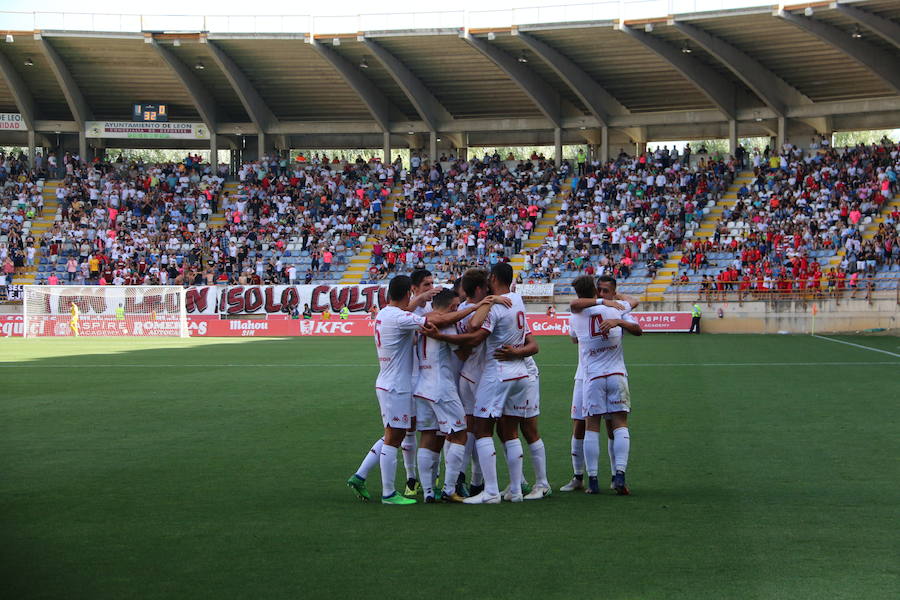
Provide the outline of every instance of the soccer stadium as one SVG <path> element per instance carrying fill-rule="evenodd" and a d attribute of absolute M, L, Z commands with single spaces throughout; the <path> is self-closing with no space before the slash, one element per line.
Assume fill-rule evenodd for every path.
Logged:
<path fill-rule="evenodd" d="M 536 0 L 430 6 L 349 1 L 338 6 L 256 7 L 229 1 L 131 6 L 100 0 L 87 7 L 45 0 L 0 4 L 0 571 L 4 598 L 328 598 L 435 594 L 481 598 L 895 599 L 900 588 L 897 535 L 900 369 L 900 0 L 850 0 L 781 4 L 753 0 L 618 0 L 565 4 Z"/>

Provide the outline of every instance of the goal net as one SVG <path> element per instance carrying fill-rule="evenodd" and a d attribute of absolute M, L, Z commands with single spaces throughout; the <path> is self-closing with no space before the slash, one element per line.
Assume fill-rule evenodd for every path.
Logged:
<path fill-rule="evenodd" d="M 149 336 L 188 337 L 184 288 L 173 286 L 41 286 L 25 286 L 23 298 L 24 310 L 24 337 L 95 336 Z"/>

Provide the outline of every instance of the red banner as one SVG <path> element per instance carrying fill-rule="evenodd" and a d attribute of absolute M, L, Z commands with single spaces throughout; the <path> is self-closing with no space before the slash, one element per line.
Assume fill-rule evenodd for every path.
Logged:
<path fill-rule="evenodd" d="M 259 318 L 231 319 L 222 319 L 217 315 L 187 315 L 190 336 L 203 337 L 292 337 L 296 336 L 333 337 L 362 337 L 372 335 L 373 321 L 368 317 L 352 314 L 346 321 L 334 316 L 329 320 L 324 320 L 318 315 L 312 319 L 292 319 L 283 315 L 271 315 Z M 147 336 L 177 335 L 177 320 L 170 319 L 151 321 L 147 319 L 136 320 L 132 317 L 127 323 L 111 319 L 95 318 L 88 320 L 81 318 L 80 323 L 80 335 L 85 336 L 109 336 L 124 335 Z M 691 314 L 686 312 L 632 313 L 645 332 L 686 332 L 690 329 Z M 568 314 L 561 314 L 551 317 L 541 314 L 528 314 L 529 325 L 534 335 L 569 335 Z M 32 335 L 69 336 L 68 318 L 44 316 L 32 325 Z M 6 337 L 21 337 L 24 329 L 23 317 L 19 315 L 0 315 L 0 334 Z"/>
<path fill-rule="evenodd" d="M 351 315 L 346 321 L 335 317 L 329 320 L 315 319 L 293 319 L 275 316 L 252 319 L 221 319 L 216 316 L 188 316 L 188 328 L 191 336 L 204 337 L 281 337 L 304 336 L 371 336 L 373 331 L 373 323 L 370 319 Z"/>
<path fill-rule="evenodd" d="M 22 337 L 24 330 L 24 317 L 21 315 L 0 315 L 0 333 L 4 337 Z"/>

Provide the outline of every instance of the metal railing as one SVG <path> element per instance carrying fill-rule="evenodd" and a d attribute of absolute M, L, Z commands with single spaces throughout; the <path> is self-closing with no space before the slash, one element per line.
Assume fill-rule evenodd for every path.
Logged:
<path fill-rule="evenodd" d="M 767 302 L 835 300 L 838 305 L 843 300 L 863 299 L 871 303 L 877 299 L 893 299 L 900 305 L 900 279 L 872 276 L 860 276 L 855 286 L 851 286 L 849 278 L 831 283 L 824 275 L 817 287 L 812 279 L 798 280 L 773 280 L 769 289 L 757 289 L 757 280 L 751 281 L 748 288 L 746 283 L 740 281 L 725 283 L 721 290 L 717 281 L 712 283 L 714 289 L 696 290 L 697 282 L 683 283 L 674 281 L 662 295 L 664 301 L 713 303 L 736 302 L 740 305 L 746 302 Z M 892 289 L 879 289 L 879 283 L 898 284 Z M 661 294 L 649 294 L 645 291 L 642 297 L 657 296 Z"/>
<path fill-rule="evenodd" d="M 13 31 L 49 30 L 99 32 L 142 32 L 149 31 L 276 34 L 283 33 L 351 33 L 375 31 L 505 27 L 537 24 L 662 18 L 668 15 L 767 6 L 773 4 L 770 0 L 606 0 L 601 2 L 531 6 L 490 10 L 374 13 L 340 15 L 254 14 L 241 15 L 147 14 L 28 11 L 0 11 L 0 30 Z"/>

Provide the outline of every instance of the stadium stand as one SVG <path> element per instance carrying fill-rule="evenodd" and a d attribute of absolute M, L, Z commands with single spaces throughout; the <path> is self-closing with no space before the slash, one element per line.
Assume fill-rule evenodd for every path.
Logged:
<path fill-rule="evenodd" d="M 689 157 L 673 156 L 665 146 L 654 151 L 633 158 L 623 154 L 606 164 L 593 163 L 572 185 L 572 196 L 563 201 L 554 223 L 539 246 L 526 251 L 523 268 L 523 281 L 560 281 L 559 293 L 573 293 L 567 284 L 580 273 L 611 274 L 622 280 L 623 291 L 642 294 L 658 275 L 671 274 L 664 270 L 669 254 L 675 250 L 685 235 L 697 228 L 705 213 L 715 206 L 735 176 L 735 161 L 714 161 L 705 156 L 692 165 Z"/>
<path fill-rule="evenodd" d="M 900 272 L 897 263 L 897 219 L 900 203 L 893 199 L 897 192 L 898 147 L 887 140 L 883 144 L 843 149 L 815 149 L 807 153 L 789 145 L 765 158 L 750 178 L 742 178 L 734 205 L 724 207 L 717 221 L 701 230 L 694 239 L 684 241 L 677 279 L 667 291 L 683 293 L 718 293 L 736 289 L 750 293 L 765 293 L 775 290 L 784 293 L 800 292 L 815 295 L 827 288 L 860 287 L 859 278 L 869 278 L 874 289 L 897 289 Z"/>
<path fill-rule="evenodd" d="M 416 158 L 408 171 L 399 163 L 294 162 L 273 158 L 243 164 L 232 182 L 190 154 L 182 163 L 161 165 L 118 162 L 80 165 L 65 157 L 66 178 L 55 182 L 36 179 L 21 161 L 4 161 L 9 175 L 3 179 L 0 263 L 7 278 L 15 271 L 14 283 L 267 283 L 370 282 L 425 266 L 443 280 L 456 278 L 469 266 L 511 261 L 521 282 L 557 282 L 557 294 L 571 293 L 567 285 L 578 273 L 611 274 L 622 280 L 623 290 L 653 300 L 662 294 L 811 290 L 862 286 L 859 278 L 871 278 L 875 289 L 896 289 L 900 279 L 899 206 L 897 194 L 898 147 L 888 141 L 877 146 L 804 151 L 786 144 L 780 153 L 754 157 L 755 171 L 740 173 L 738 161 L 701 159 L 693 164 L 663 148 L 634 158 L 623 154 L 606 164 L 587 164 L 578 177 L 566 161 L 558 170 L 547 160 L 505 161 L 498 156 L 430 163 Z"/>
<path fill-rule="evenodd" d="M 373 244 L 360 255 L 363 259 L 372 257 L 361 277 L 361 282 L 377 281 L 393 274 L 405 273 L 417 267 L 428 267 L 441 280 L 455 279 L 469 266 L 494 264 L 499 261 L 509 261 L 515 266 L 523 260 L 517 254 L 545 232 L 547 224 L 542 221 L 554 214 L 572 165 L 566 162 L 558 169 L 543 157 L 535 156 L 525 161 L 503 160 L 497 154 L 477 159 L 429 164 L 413 162 L 408 178 L 404 177 L 401 194 L 390 203 L 393 216 L 389 226 L 379 233 Z M 352 267 L 362 272 L 362 266 Z"/>
<path fill-rule="evenodd" d="M 393 182 L 393 166 L 383 167 L 380 163 L 294 164 L 289 172 L 279 161 L 266 159 L 242 165 L 237 182 L 227 182 L 208 166 L 188 157 L 183 163 L 162 165 L 94 164 L 73 169 L 63 182 L 49 182 L 41 189 L 45 212 L 34 224 L 22 217 L 23 242 L 40 249 L 35 268 L 25 271 L 15 282 L 32 282 L 123 283 L 323 282 L 340 280 L 348 261 L 366 234 L 379 224 L 381 205 Z"/>

